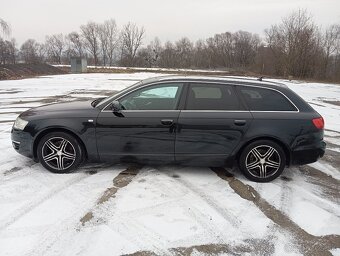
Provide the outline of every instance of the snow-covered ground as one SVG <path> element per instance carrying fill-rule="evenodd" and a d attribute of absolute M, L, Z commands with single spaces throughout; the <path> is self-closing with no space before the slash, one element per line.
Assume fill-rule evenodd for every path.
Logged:
<path fill-rule="evenodd" d="M 66 101 L 108 95 L 113 91 L 118 91 L 139 80 L 158 75 L 154 73 L 138 73 L 134 74 L 93 74 L 48 76 L 22 80 L 0 81 L 0 255 L 120 255 L 124 254 L 147 255 L 340 255 L 340 85 L 300 82 L 279 80 L 294 90 L 324 116 L 326 123 L 325 139 L 328 143 L 328 149 L 324 158 L 314 164 L 286 169 L 281 178 L 265 185 L 248 181 L 236 171 L 229 170 L 235 177 L 225 177 L 223 170 L 204 168 L 186 168 L 175 166 L 154 167 L 150 166 L 138 167 L 119 165 L 86 165 L 74 174 L 58 175 L 47 172 L 38 164 L 16 153 L 11 145 L 10 134 L 12 122 L 19 113 L 29 108 L 52 102 Z"/>

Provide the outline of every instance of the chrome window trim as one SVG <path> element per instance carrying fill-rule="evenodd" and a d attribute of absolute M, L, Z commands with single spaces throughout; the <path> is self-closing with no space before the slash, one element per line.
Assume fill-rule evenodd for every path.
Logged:
<path fill-rule="evenodd" d="M 268 111 L 254 110 L 249 110 L 252 112 L 281 112 L 296 113 L 300 112 L 299 108 L 293 103 L 291 99 L 282 92 L 276 89 L 272 88 L 270 88 L 262 86 L 246 85 L 240 85 L 236 84 L 236 85 L 241 86 L 251 87 L 256 88 L 260 88 L 275 91 L 279 93 L 285 97 L 295 108 L 297 110 L 293 111 L 288 111 L 290 110 L 282 111 L 272 111 L 266 110 Z"/>
<path fill-rule="evenodd" d="M 277 92 L 284 96 L 295 108 L 297 110 L 293 111 L 272 111 L 266 110 L 268 111 L 262 110 L 264 111 L 258 110 L 252 110 L 244 111 L 245 112 L 269 112 L 279 112 L 292 113 L 296 113 L 300 112 L 299 108 L 292 102 L 292 100 L 282 92 L 278 90 L 273 88 L 269 88 L 264 86 L 250 85 L 244 84 L 232 83 L 228 81 L 226 81 L 223 83 L 211 81 L 205 82 L 197 82 L 199 81 L 192 82 L 188 81 L 189 84 L 196 83 L 200 84 L 205 83 L 218 84 L 222 84 L 234 86 L 244 86 L 248 87 L 259 88 L 276 91 Z M 235 112 L 242 112 L 242 111 L 234 110 L 210 110 L 212 111 L 216 111 Z M 188 111 L 207 111 L 205 110 L 185 110 Z"/>
<path fill-rule="evenodd" d="M 252 111 L 246 110 L 181 110 L 181 112 L 188 112 L 186 113 L 191 112 L 222 112 L 220 113 L 227 112 L 239 112 L 248 113 Z"/>
<path fill-rule="evenodd" d="M 121 110 L 121 113 L 132 112 L 179 112 L 182 110 Z M 112 111 L 111 110 L 107 110 L 105 111 L 101 111 L 104 112 L 108 112 L 112 113 Z"/>
<path fill-rule="evenodd" d="M 252 113 L 262 113 L 266 112 L 270 113 L 274 112 L 273 113 L 281 112 L 288 113 L 296 113 L 299 111 L 259 111 L 243 110 L 179 110 L 182 112 L 235 112 Z"/>
<path fill-rule="evenodd" d="M 259 88 L 276 91 L 285 97 L 296 109 L 295 111 L 274 111 L 248 110 L 179 110 L 182 111 L 192 111 L 199 112 L 212 111 L 217 112 L 215 111 L 228 112 L 242 112 L 267 113 L 265 112 L 272 113 L 281 113 L 279 112 L 288 113 L 299 113 L 300 111 L 298 107 L 293 103 L 291 99 L 282 92 L 276 89 L 258 85 L 254 85 L 242 84 L 229 81 L 190 81 L 190 79 L 186 80 L 162 81 L 156 81 L 142 86 L 118 96 L 117 98 L 114 98 L 114 100 L 119 100 L 126 95 L 131 93 L 137 90 L 150 86 L 159 84 L 178 83 L 182 83 L 184 87 L 186 82 L 190 84 L 195 83 L 200 84 L 204 83 L 211 84 L 221 84 L 233 86 L 243 86 L 248 87 Z M 175 110 L 123 110 L 126 111 L 149 111 L 147 112 L 154 111 L 177 111 Z M 100 111 L 103 112 L 113 112 L 110 110 L 106 110 L 106 108 L 112 103 L 110 102 Z"/>
<path fill-rule="evenodd" d="M 255 111 L 251 111 L 249 112 L 256 113 L 299 113 L 300 111 L 299 112 L 298 107 L 296 111 L 287 111 L 289 110 L 285 111 L 261 111 L 259 110 Z"/>

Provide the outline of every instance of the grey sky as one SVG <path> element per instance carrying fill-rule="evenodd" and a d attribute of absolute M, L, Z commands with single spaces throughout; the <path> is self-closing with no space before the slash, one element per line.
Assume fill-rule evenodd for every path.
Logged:
<path fill-rule="evenodd" d="M 156 0 L 123 0 L 119 1 L 113 0 L 23 0 L 0 0 L 0 17 L 9 22 L 12 28 L 12 35 L 20 43 L 29 38 L 33 38 L 39 41 L 44 41 L 46 34 L 67 33 L 79 30 L 79 26 L 90 20 L 100 22 L 113 17 L 119 26 L 131 21 L 145 27 L 146 31 L 145 43 L 157 36 L 163 41 L 170 40 L 176 40 L 184 36 L 194 40 L 208 37 L 220 32 L 244 30 L 262 35 L 265 28 L 280 21 L 282 17 L 299 8 L 306 8 L 313 16 L 316 23 L 324 27 L 333 23 L 340 23 L 340 0 L 239 0 L 235 1 L 225 0 L 170 0 L 166 1 Z"/>

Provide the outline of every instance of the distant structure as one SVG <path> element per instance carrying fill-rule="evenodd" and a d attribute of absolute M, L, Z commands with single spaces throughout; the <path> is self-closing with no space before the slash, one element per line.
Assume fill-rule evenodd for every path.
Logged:
<path fill-rule="evenodd" d="M 83 73 L 87 72 L 87 59 L 83 57 L 71 57 L 71 73 Z"/>

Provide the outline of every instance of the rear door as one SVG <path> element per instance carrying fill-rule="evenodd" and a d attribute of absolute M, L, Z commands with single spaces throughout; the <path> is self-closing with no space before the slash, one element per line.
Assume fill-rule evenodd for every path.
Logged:
<path fill-rule="evenodd" d="M 239 100 L 236 92 L 234 86 L 225 84 L 207 83 L 191 83 L 188 88 L 186 101 L 184 109 L 180 113 L 178 121 L 175 148 L 175 158 L 177 162 L 184 164 L 196 165 L 209 163 L 212 166 L 225 164 L 228 158 L 240 142 L 252 120 L 252 116 L 250 112 L 246 110 L 243 105 Z"/>

